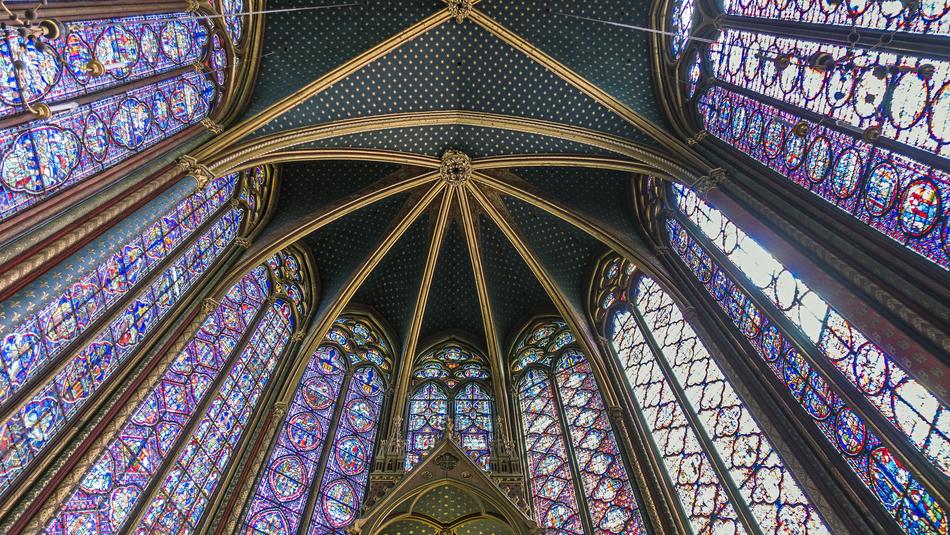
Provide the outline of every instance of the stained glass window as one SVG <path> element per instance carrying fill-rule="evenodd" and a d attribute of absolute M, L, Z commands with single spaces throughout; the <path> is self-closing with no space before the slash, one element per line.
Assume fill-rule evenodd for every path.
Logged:
<path fill-rule="evenodd" d="M 186 428 L 207 397 L 226 404 L 225 392 L 230 392 L 240 375 L 223 383 L 219 391 L 212 391 L 216 378 L 227 369 L 227 375 L 239 374 L 251 364 L 260 364 L 259 351 L 251 345 L 241 349 L 241 340 L 249 329 L 258 344 L 279 343 L 279 336 L 265 336 L 263 331 L 268 328 L 283 333 L 280 323 L 286 305 L 282 303 L 266 306 L 266 297 L 272 291 L 266 268 L 260 267 L 253 270 L 232 287 L 184 348 L 162 371 L 130 416 L 45 527 L 45 533 L 62 535 L 81 533 L 101 535 L 119 533 L 166 457 L 174 454 L 174 448 Z M 198 499 L 199 489 L 192 487 L 180 499 L 180 507 L 187 507 Z M 268 310 L 268 321 L 254 322 L 262 310 Z"/>
<path fill-rule="evenodd" d="M 785 334 L 768 317 L 762 309 L 691 234 L 677 218 L 670 218 L 668 225 L 673 248 L 739 330 L 748 338 L 762 360 L 784 385 L 851 469 L 906 533 L 943 533 L 947 528 L 946 513 L 936 499 L 917 478 L 882 442 L 877 433 L 841 397 L 834 386 L 803 357 Z"/>
<path fill-rule="evenodd" d="M 716 43 L 709 45 L 709 56 L 715 76 L 722 81 L 846 124 L 853 129 L 864 129 L 870 126 L 879 127 L 882 136 L 940 155 L 950 140 L 950 123 L 947 119 L 947 101 L 950 97 L 950 62 L 909 54 L 849 47 L 756 33 L 735 29 L 725 29 Z M 779 57 L 787 59 L 787 66 L 779 64 Z"/>
<path fill-rule="evenodd" d="M 915 3 L 894 1 L 880 2 L 868 1 L 830 2 L 826 0 L 808 0 L 799 2 L 763 0 L 723 0 L 724 11 L 729 14 L 755 18 L 768 18 L 810 23 L 840 26 L 847 29 L 854 27 L 893 31 L 946 35 L 950 32 L 950 6 L 944 0 L 925 0 Z"/>
<path fill-rule="evenodd" d="M 0 66 L 6 74 L 0 84 L 0 117 L 8 117 L 12 125 L 0 131 L 0 221 L 4 221 L 63 190 L 133 157 L 144 149 L 165 140 L 208 117 L 219 93 L 227 67 L 226 51 L 212 48 L 215 41 L 205 23 L 186 13 L 167 14 L 68 22 L 61 37 L 39 43 L 20 37 L 13 27 L 2 31 L 4 39 L 0 47 Z M 40 104 L 53 107 L 54 113 L 50 119 L 34 120 L 23 112 Z M 206 65 L 207 71 L 181 72 L 189 65 Z M 133 84 L 122 90 L 114 89 L 125 84 Z M 24 67 L 16 70 L 14 62 Z"/>
<path fill-rule="evenodd" d="M 420 461 L 426 452 L 434 447 L 442 438 L 448 418 L 448 397 L 442 387 L 433 382 L 427 382 L 415 390 L 409 401 L 409 414 L 406 440 L 407 446 L 406 467 L 407 471 Z"/>
<path fill-rule="evenodd" d="M 490 373 L 487 362 L 483 356 L 454 342 L 447 342 L 425 352 L 418 360 L 413 372 L 414 389 L 408 403 L 406 444 L 407 448 L 405 467 L 408 471 L 419 462 L 443 437 L 447 422 L 451 419 L 459 445 L 476 463 L 486 470 L 490 468 L 490 453 L 493 434 L 493 399 L 490 393 Z"/>
<path fill-rule="evenodd" d="M 672 51 L 674 58 L 679 58 L 688 43 L 688 39 L 692 31 L 694 13 L 695 9 L 694 0 L 680 0 L 675 2 L 671 11 L 671 17 L 670 21 L 671 31 L 674 34 L 671 40 L 672 46 Z"/>
<path fill-rule="evenodd" d="M 828 532 L 815 508 L 801 490 L 794 478 L 713 358 L 670 297 L 651 278 L 643 276 L 635 283 L 630 300 L 633 310 L 621 309 L 613 318 L 613 343 L 637 402 L 645 411 L 643 415 L 665 463 L 682 505 L 696 531 L 725 529 L 731 532 L 738 529 L 735 507 L 726 494 L 723 484 L 712 470 L 712 463 L 685 414 L 690 412 L 716 452 L 725 471 L 754 520 L 764 533 L 783 533 L 787 526 L 799 526 L 809 533 Z"/>
<path fill-rule="evenodd" d="M 693 191 L 677 186 L 674 190 L 679 209 L 688 219 L 782 314 L 792 321 L 825 358 L 832 362 L 846 380 L 855 385 L 879 411 L 913 443 L 945 474 L 950 475 L 950 417 L 945 406 L 912 377 L 880 346 L 871 341 L 797 277 L 730 221 L 719 211 L 697 197 Z"/>
<path fill-rule="evenodd" d="M 934 166 L 925 165 L 885 148 L 865 142 L 829 127 L 806 121 L 810 131 L 802 138 L 792 133 L 792 127 L 801 121 L 799 116 L 721 87 L 713 87 L 700 98 L 699 110 L 710 133 L 856 218 L 946 269 L 950 269 L 950 229 L 947 222 L 941 224 L 942 214 L 950 213 L 950 175 Z"/>
<path fill-rule="evenodd" d="M 562 321 L 544 321 L 529 329 L 516 344 L 513 366 L 517 371 L 518 399 L 523 434 L 528 455 L 528 472 L 536 521 L 549 533 L 582 534 L 587 521 L 596 534 L 641 533 L 645 530 L 629 476 L 607 414 L 607 410 L 589 363 L 574 343 L 574 337 Z"/>
<path fill-rule="evenodd" d="M 4 31 L 4 40 L 0 48 L 0 63 L 5 71 L 0 84 L 0 118 L 24 111 L 23 98 L 31 103 L 39 101 L 50 104 L 93 93 L 99 90 L 143 79 L 201 61 L 209 32 L 206 26 L 188 13 L 165 14 L 70 22 L 65 23 L 65 31 L 57 39 L 43 41 L 52 48 L 39 48 L 35 41 L 19 36 L 13 27 Z M 98 76 L 89 70 L 91 62 L 99 62 L 106 71 Z M 25 67 L 18 72 L 12 67 L 15 60 L 21 61 Z"/>
<path fill-rule="evenodd" d="M 297 532 L 309 502 L 314 504 L 313 520 L 309 529 L 311 533 L 337 533 L 354 519 L 362 502 L 374 445 L 386 376 L 390 361 L 388 346 L 367 321 L 344 315 L 336 323 L 310 360 L 299 383 L 244 518 L 242 533 L 247 535 Z M 327 459 L 326 467 L 320 464 L 324 455 Z M 348 369 L 353 373 L 347 380 Z"/>
<path fill-rule="evenodd" d="M 67 284 L 64 292 L 4 338 L 0 350 L 6 373 L 0 375 L 3 399 L 11 397 L 22 388 L 42 380 L 26 398 L 13 407 L 9 417 L 0 424 L 0 492 L 5 491 L 28 466 L 59 434 L 98 390 L 128 359 L 152 330 L 163 322 L 179 301 L 211 267 L 237 236 L 244 220 L 242 208 L 221 208 L 232 194 L 237 175 L 212 180 L 207 187 L 192 194 L 144 229 L 99 267 Z M 99 329 L 82 346 L 75 347 L 71 344 L 93 326 Z M 96 321 L 113 312 L 118 313 L 106 323 Z M 146 276 L 159 268 L 159 273 L 153 277 Z"/>

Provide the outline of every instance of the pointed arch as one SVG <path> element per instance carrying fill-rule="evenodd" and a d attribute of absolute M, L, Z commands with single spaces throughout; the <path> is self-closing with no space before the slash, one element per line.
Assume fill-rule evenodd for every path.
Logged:
<path fill-rule="evenodd" d="M 411 387 L 412 393 L 406 407 L 406 470 L 410 470 L 440 442 L 451 421 L 452 435 L 458 439 L 461 448 L 485 471 L 491 469 L 491 452 L 494 435 L 495 401 L 492 394 L 491 366 L 482 353 L 471 346 L 453 337 L 430 345 L 414 362 Z"/>
<path fill-rule="evenodd" d="M 297 385 L 287 412 L 243 516 L 239 532 L 248 534 L 281 532 L 326 533 L 345 528 L 354 520 L 362 505 L 382 414 L 384 397 L 388 391 L 392 362 L 392 349 L 382 328 L 368 316 L 348 311 L 336 321 L 310 359 L 303 376 Z"/>
<path fill-rule="evenodd" d="M 521 431 L 527 455 L 529 479 L 535 518 L 541 526 L 559 533 L 644 533 L 646 528 L 639 509 L 628 470 L 607 414 L 607 408 L 590 364 L 575 342 L 574 336 L 562 320 L 543 317 L 527 325 L 516 339 L 510 355 L 512 376 L 517 387 L 517 402 L 520 409 Z"/>
<path fill-rule="evenodd" d="M 125 410 L 111 433 L 97 440 L 101 447 L 85 454 L 93 459 L 72 487 L 63 490 L 61 501 L 43 509 L 33 520 L 34 530 L 49 533 L 72 533 L 80 530 L 100 534 L 120 532 L 133 519 L 143 532 L 195 530 L 224 475 L 251 416 L 256 411 L 295 328 L 307 319 L 312 301 L 299 287 L 311 284 L 301 266 L 308 264 L 296 250 L 281 251 L 266 263 L 250 271 L 222 297 L 179 353 L 167 356 L 149 383 L 143 386 L 139 402 Z M 169 496 L 188 497 L 170 501 Z"/>

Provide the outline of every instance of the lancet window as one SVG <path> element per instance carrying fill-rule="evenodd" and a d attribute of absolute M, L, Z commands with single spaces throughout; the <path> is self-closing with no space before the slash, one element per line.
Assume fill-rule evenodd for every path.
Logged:
<path fill-rule="evenodd" d="M 808 533 L 828 533 L 827 527 L 785 463 L 709 351 L 668 294 L 651 278 L 633 271 L 631 264 L 615 259 L 607 264 L 602 275 L 603 286 L 611 287 L 601 305 L 609 314 L 607 326 L 611 343 L 625 376 L 643 425 L 649 434 L 666 471 L 665 480 L 675 491 L 683 514 L 696 533 L 715 532 L 743 532 L 784 533 L 788 526 L 794 526 Z"/>
<path fill-rule="evenodd" d="M 513 351 L 512 371 L 515 382 L 535 520 L 549 533 L 570 534 L 635 534 L 645 530 L 628 472 L 607 413 L 607 408 L 590 364 L 575 342 L 575 338 L 564 322 L 557 320 L 544 320 L 531 325 L 518 340 Z"/>
<path fill-rule="evenodd" d="M 181 137 L 182 132 L 208 118 L 221 103 L 233 65 L 219 35 L 214 17 L 199 17 L 194 13 L 180 12 L 151 15 L 84 20 L 66 22 L 58 36 L 21 36 L 13 26 L 1 31 L 0 68 L 5 73 L 0 84 L 0 117 L 5 118 L 0 133 L 0 222 L 6 221 L 62 191 L 90 179 L 165 140 Z M 243 1 L 229 1 L 232 10 L 239 13 L 243 11 Z M 228 17 L 239 33 L 241 16 Z"/>
<path fill-rule="evenodd" d="M 948 444 L 947 408 L 901 367 L 899 363 L 843 317 L 821 297 L 713 207 L 685 188 L 677 187 L 672 191 L 679 214 L 666 222 L 673 249 L 752 346 L 850 468 L 906 533 L 940 533 L 947 529 L 946 513 L 911 465 L 885 443 L 874 423 L 843 398 L 839 384 L 850 384 L 878 410 L 884 425 L 890 425 L 906 437 L 907 444 L 919 452 L 920 462 L 929 463 L 946 475 Z"/>
<path fill-rule="evenodd" d="M 483 469 L 489 470 L 493 429 L 493 402 L 488 364 L 483 356 L 468 348 L 456 343 L 446 343 L 426 352 L 418 362 L 413 373 L 413 392 L 408 401 L 406 445 L 407 452 L 405 466 L 408 471 L 415 465 L 444 437 L 448 421 L 453 422 L 453 432 L 463 450 Z"/>
<path fill-rule="evenodd" d="M 392 361 L 390 347 L 372 321 L 356 315 L 345 315 L 337 320 L 319 348 L 314 353 L 300 379 L 265 466 L 260 475 L 243 521 L 242 534 L 298 533 L 323 534 L 338 533 L 352 523 L 360 509 L 365 492 Z M 305 518 L 311 518 L 309 526 L 301 525 Z"/>
<path fill-rule="evenodd" d="M 104 534 L 124 532 L 133 520 L 140 533 L 189 533 L 195 531 L 224 474 L 248 424 L 268 386 L 300 320 L 295 299 L 275 290 L 296 287 L 298 295 L 305 296 L 309 290 L 304 274 L 287 267 L 301 262 L 285 260 L 298 253 L 285 251 L 251 271 L 230 288 L 179 353 L 165 357 L 154 377 L 147 380 L 139 400 L 118 421 L 121 425 L 49 519 L 44 519 L 44 533 L 75 533 Z M 305 297 L 299 306 L 309 308 L 309 298 Z"/>
<path fill-rule="evenodd" d="M 701 127 L 712 136 L 828 202 L 863 223 L 945 269 L 950 269 L 950 175 L 946 173 L 950 132 L 950 67 L 944 50 L 950 37 L 950 7 L 944 2 L 780 2 L 726 0 L 721 32 L 694 41 L 702 66 L 682 65 L 688 80 L 707 77 L 694 100 Z M 679 38 L 673 37 L 669 47 L 676 49 Z"/>
<path fill-rule="evenodd" d="M 127 230 L 131 237 L 103 256 L 98 266 L 69 280 L 49 276 L 35 283 L 54 296 L 18 323 L 3 326 L 7 333 L 0 341 L 0 411 L 0 493 L 9 489 L 32 463 L 82 411 L 88 402 L 130 359 L 156 327 L 169 317 L 176 306 L 216 263 L 243 230 L 250 229 L 255 216 L 247 212 L 249 205 L 236 201 L 237 194 L 255 203 L 267 185 L 266 170 L 259 168 L 242 174 L 235 174 L 215 179 L 203 188 L 187 196 L 166 211 Z M 250 183 L 261 185 L 251 189 Z"/>

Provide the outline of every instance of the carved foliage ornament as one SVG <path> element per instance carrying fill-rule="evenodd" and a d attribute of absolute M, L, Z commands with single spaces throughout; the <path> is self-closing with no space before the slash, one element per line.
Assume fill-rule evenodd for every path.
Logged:
<path fill-rule="evenodd" d="M 443 0 L 447 4 L 447 8 L 449 12 L 455 19 L 457 23 L 463 22 L 471 12 L 473 7 L 473 0 Z"/>
<path fill-rule="evenodd" d="M 442 179 L 448 184 L 457 185 L 468 181 L 471 176 L 472 168 L 470 158 L 463 152 L 453 149 L 448 149 L 443 153 L 440 168 L 440 174 Z"/>

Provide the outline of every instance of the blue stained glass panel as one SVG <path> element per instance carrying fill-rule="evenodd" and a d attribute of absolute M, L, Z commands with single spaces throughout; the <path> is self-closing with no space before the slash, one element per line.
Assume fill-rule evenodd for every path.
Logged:
<path fill-rule="evenodd" d="M 64 535 L 78 533 L 102 535 L 119 533 L 142 493 L 174 446 L 183 430 L 208 394 L 213 381 L 228 363 L 242 335 L 264 304 L 270 289 L 264 268 L 255 268 L 230 289 L 219 305 L 204 321 L 192 339 L 164 370 L 158 381 L 147 393 L 118 433 L 114 436 L 45 527 L 45 533 Z M 238 359 L 233 369 L 243 369 L 246 361 Z M 195 492 L 187 492 L 182 499 L 195 499 Z M 249 358 L 257 353 L 252 351 L 241 353 Z M 258 322 L 257 331 L 265 325 Z"/>

